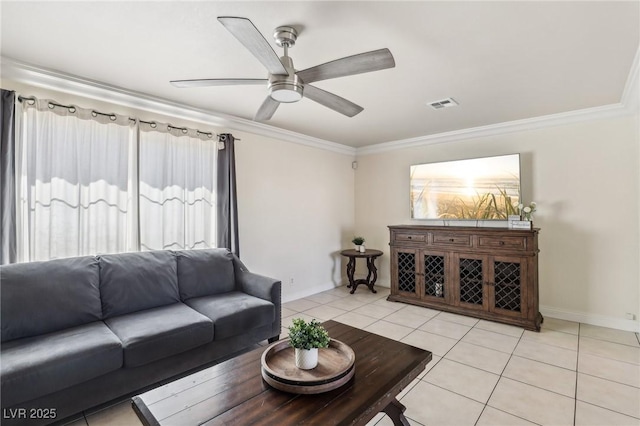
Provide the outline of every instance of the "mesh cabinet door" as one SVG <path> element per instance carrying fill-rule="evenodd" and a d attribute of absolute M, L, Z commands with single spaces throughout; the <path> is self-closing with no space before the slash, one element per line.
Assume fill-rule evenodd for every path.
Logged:
<path fill-rule="evenodd" d="M 416 259 L 417 253 L 414 251 L 397 251 L 395 255 L 397 256 L 397 267 L 398 289 L 401 292 L 406 293 L 410 293 L 413 295 L 417 295 L 417 264 Z"/>
<path fill-rule="evenodd" d="M 520 259 L 512 258 L 495 258 L 492 263 L 493 269 L 493 274 L 492 285 L 493 289 L 492 300 L 492 310 L 512 316 L 522 317 L 526 317 L 526 294 L 522 291 L 523 287 L 523 279 L 526 275 L 524 270 L 527 264 Z"/>
<path fill-rule="evenodd" d="M 459 291 L 458 295 L 460 304 L 469 307 L 476 309 L 483 309 L 485 305 L 484 278 L 485 268 L 482 257 L 469 256 L 461 254 L 458 259 L 457 269 L 459 284 Z"/>
<path fill-rule="evenodd" d="M 446 286 L 446 258 L 444 254 L 436 253 L 425 253 L 423 257 L 424 285 L 424 296 L 428 296 L 434 301 L 443 302 L 448 299 L 449 295 L 448 294 L 449 290 Z"/>

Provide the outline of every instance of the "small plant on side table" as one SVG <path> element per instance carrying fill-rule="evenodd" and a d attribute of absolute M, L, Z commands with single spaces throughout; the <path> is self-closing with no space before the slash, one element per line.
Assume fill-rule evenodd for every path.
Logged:
<path fill-rule="evenodd" d="M 364 244 L 365 240 L 364 238 L 360 236 L 355 236 L 352 241 L 355 246 L 355 250 L 358 251 L 363 251 L 359 248 Z"/>
<path fill-rule="evenodd" d="M 328 333 L 321 323 L 314 319 L 308 323 L 298 317 L 293 320 L 293 325 L 289 327 L 289 333 L 290 345 L 295 349 L 295 360 L 297 368 L 306 369 L 311 369 L 316 367 L 318 362 L 318 348 L 324 348 L 328 347 L 330 339 Z"/>

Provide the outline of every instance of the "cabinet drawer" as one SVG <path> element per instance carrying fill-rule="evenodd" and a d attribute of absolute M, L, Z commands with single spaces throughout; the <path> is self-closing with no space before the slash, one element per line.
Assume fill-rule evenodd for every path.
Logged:
<path fill-rule="evenodd" d="M 471 235 L 462 235 L 451 233 L 434 233 L 432 243 L 433 245 L 446 246 L 471 247 Z"/>
<path fill-rule="evenodd" d="M 414 234 L 402 233 L 399 233 L 395 234 L 395 240 L 401 242 L 425 242 L 426 240 L 426 235 L 424 234 Z"/>
<path fill-rule="evenodd" d="M 478 247 L 482 248 L 518 250 L 526 250 L 526 237 L 507 236 L 499 237 L 494 237 L 480 236 L 478 240 Z"/>

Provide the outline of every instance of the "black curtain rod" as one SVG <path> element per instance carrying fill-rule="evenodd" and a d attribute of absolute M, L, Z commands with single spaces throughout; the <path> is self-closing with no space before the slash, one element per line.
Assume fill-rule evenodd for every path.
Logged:
<path fill-rule="evenodd" d="M 49 100 L 48 106 L 51 109 L 58 107 L 66 108 L 70 113 L 75 113 L 76 107 L 72 105 L 63 105 Z M 94 110 L 91 111 L 92 116 L 96 117 L 99 115 L 108 117 L 114 122 L 117 118 L 115 113 L 104 113 Z M 30 97 L 19 95 L 17 99 L 21 102 L 27 101 L 30 105 L 34 105 L 37 100 L 37 97 Z M 158 124 L 153 121 L 147 121 L 129 117 L 130 121 L 148 124 L 152 128 L 156 128 Z M 188 127 L 179 127 L 168 124 L 167 125 L 168 129 L 181 130 L 185 135 L 188 131 Z M 209 138 L 212 138 L 214 133 L 210 132 L 204 132 L 196 129 L 196 134 L 205 135 Z M 234 140 L 241 140 L 237 138 Z M 219 134 L 215 135 L 219 137 Z"/>

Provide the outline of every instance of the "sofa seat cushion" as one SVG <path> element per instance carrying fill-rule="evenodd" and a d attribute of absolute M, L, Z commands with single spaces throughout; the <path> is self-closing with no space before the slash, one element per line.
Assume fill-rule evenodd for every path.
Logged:
<path fill-rule="evenodd" d="M 20 339 L 2 343 L 0 374 L 3 406 L 10 406 L 66 388 L 121 368 L 123 361 L 123 354 L 120 339 L 101 321 L 87 324 L 39 336 Z"/>
<path fill-rule="evenodd" d="M 134 367 L 142 365 L 176 354 L 187 351 L 196 347 L 213 341 L 214 330 L 212 321 L 182 303 L 177 303 L 172 305 L 155 308 L 111 318 L 105 320 L 106 324 L 118 337 L 122 342 L 124 350 L 124 367 Z"/>
<path fill-rule="evenodd" d="M 275 319 L 275 307 L 271 302 L 240 292 L 229 292 L 227 293 L 190 299 L 184 302 L 189 306 L 211 319 L 214 324 L 214 340 L 220 340 L 239 335 L 255 328 L 272 324 Z"/>

